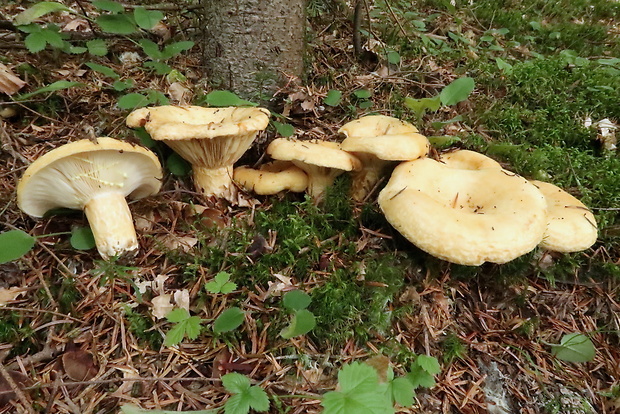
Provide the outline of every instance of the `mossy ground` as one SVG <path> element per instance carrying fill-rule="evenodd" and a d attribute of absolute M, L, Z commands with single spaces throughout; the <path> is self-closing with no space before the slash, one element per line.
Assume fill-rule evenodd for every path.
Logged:
<path fill-rule="evenodd" d="M 339 140 L 336 131 L 344 122 L 368 113 L 382 113 L 413 121 L 425 134 L 458 136 L 455 146 L 483 152 L 524 177 L 548 180 L 572 192 L 594 210 L 600 229 L 600 239 L 588 252 L 551 256 L 538 250 L 505 265 L 457 266 L 435 259 L 411 245 L 388 224 L 375 202 L 376 192 L 363 204 L 353 204 L 348 197 L 349 178 L 343 174 L 319 206 L 298 193 L 253 199 L 251 208 L 231 207 L 216 203 L 200 214 L 194 207 L 209 204 L 195 195 L 189 177 L 167 174 L 161 195 L 131 205 L 136 218 L 142 222 L 141 253 L 134 262 L 105 264 L 95 260 L 95 252 L 75 252 L 62 237 L 47 240 L 18 264 L 2 265 L 6 284 L 27 287 L 30 293 L 2 313 L 0 340 L 13 370 L 17 357 L 28 358 L 49 347 L 55 348 L 54 358 L 32 360 L 27 368 L 39 383 L 52 384 L 56 357 L 70 340 L 99 355 L 104 378 L 118 380 L 77 390 L 71 401 L 82 413 L 113 412 L 121 402 L 188 410 L 221 405 L 226 393 L 212 377 L 214 361 L 226 350 L 251 369 L 248 374 L 274 395 L 280 395 L 278 412 L 319 412 L 315 397 L 334 387 L 337 369 L 345 362 L 383 353 L 402 371 L 417 354 L 431 354 L 443 362 L 437 387 L 418 395 L 417 405 L 399 412 L 487 412 L 483 364 L 493 360 L 507 379 L 503 384 L 515 412 L 557 412 L 562 388 L 578 392 L 598 409 L 617 399 L 618 323 L 620 164 L 617 152 L 604 149 L 595 129 L 584 126 L 584 118 L 620 120 L 620 53 L 619 32 L 620 5 L 610 1 L 457 1 L 455 6 L 439 1 L 376 1 L 362 27 L 366 37 L 375 36 L 366 60 L 359 60 L 350 49 L 351 21 L 348 9 L 337 1 L 314 0 L 309 5 L 310 26 L 307 87 L 293 87 L 284 94 L 291 122 L 301 137 Z M 115 107 L 117 97 L 94 72 L 77 74 L 85 58 L 46 51 L 34 55 L 16 48 L 5 59 L 34 89 L 57 78 L 59 69 L 90 86 L 23 103 L 18 117 L 0 123 L 10 138 L 3 144 L 0 199 L 5 224 L 43 235 L 86 223 L 81 217 L 54 217 L 36 221 L 21 215 L 14 202 L 15 184 L 26 164 L 47 150 L 84 136 L 84 130 L 131 140 L 137 137 L 123 126 L 124 112 Z M 152 316 L 152 290 L 139 297 L 133 280 L 152 280 L 165 275 L 164 292 L 188 288 L 193 312 L 205 319 L 205 332 L 195 341 L 185 341 L 176 348 L 161 347 L 170 323 Z M 474 79 L 477 87 L 468 101 L 415 118 L 403 103 L 405 97 L 432 97 L 453 79 L 467 75 Z M 310 293 L 317 327 L 303 337 L 285 340 L 278 335 L 291 316 L 281 307 L 281 291 L 297 288 Z M 569 364 L 551 357 L 547 343 L 557 343 L 563 334 L 578 331 L 590 335 L 599 351 L 594 363 Z M 242 326 L 232 333 L 214 334 L 208 325 L 225 307 L 238 306 L 248 314 Z M 132 388 L 122 381 L 122 369 L 146 377 L 192 377 L 194 383 L 146 382 Z M 227 271 L 238 289 L 227 295 L 208 293 L 203 285 L 220 271 Z M 129 72 L 140 87 L 167 90 L 166 80 L 135 67 Z M 200 66 L 198 51 L 173 62 L 176 69 L 190 73 Z M 255 163 L 276 132 L 269 131 L 243 160 Z M 343 92 L 343 103 L 332 108 L 321 101 L 330 88 Z M 52 387 L 42 386 L 33 405 L 45 406 L 52 397 Z M 187 82 L 196 97 L 207 91 L 195 77 Z M 65 393 L 48 412 L 68 412 Z M 371 108 L 353 93 L 362 89 L 371 91 Z M 133 44 L 119 40 L 112 54 L 135 49 Z M 13 2 L 0 11 L 12 17 L 20 8 Z M 388 64 L 385 59 L 388 51 L 399 53 L 400 62 Z M 432 123 L 451 119 L 460 114 L 463 120 L 443 126 Z M 308 399 L 287 399 L 286 394 L 306 394 Z M 119 64 L 106 56 L 101 63 Z M 190 29 L 179 36 L 194 36 Z M 165 160 L 170 151 L 160 148 Z"/>

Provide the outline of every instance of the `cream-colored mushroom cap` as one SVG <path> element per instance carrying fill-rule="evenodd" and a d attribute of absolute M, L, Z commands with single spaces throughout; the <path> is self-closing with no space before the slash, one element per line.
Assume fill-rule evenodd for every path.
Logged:
<path fill-rule="evenodd" d="M 474 170 L 489 168 L 502 169 L 501 165 L 493 159 L 483 154 L 469 150 L 458 150 L 441 154 L 440 161 L 451 168 Z"/>
<path fill-rule="evenodd" d="M 361 163 L 358 158 L 340 149 L 340 144 L 332 142 L 315 140 L 311 141 L 288 140 L 281 137 L 271 142 L 267 149 L 267 153 L 273 158 L 277 160 L 290 161 L 308 174 L 308 184 L 307 193 L 319 202 L 327 187 L 333 184 L 335 178 L 346 171 L 352 171 L 361 169 Z"/>
<path fill-rule="evenodd" d="M 396 118 L 380 115 L 371 115 L 348 123 L 341 127 L 338 132 L 347 136 L 341 145 L 343 150 L 354 154 L 362 163 L 362 169 L 353 174 L 351 193 L 352 198 L 357 201 L 362 201 L 395 161 L 408 161 L 427 156 L 430 149 L 430 144 L 427 138 L 417 132 L 417 128 L 411 124 Z"/>
<path fill-rule="evenodd" d="M 269 122 L 269 111 L 263 108 L 245 107 L 209 108 L 194 106 L 181 107 L 173 106 L 141 108 L 132 112 L 126 119 L 127 126 L 134 128 L 143 126 L 153 139 L 163 141 L 182 157 L 193 165 L 194 185 L 206 196 L 215 196 L 234 199 L 236 189 L 232 183 L 233 165 L 251 145 L 259 131 L 264 130 Z"/>
<path fill-rule="evenodd" d="M 41 217 L 49 210 L 60 207 L 84 210 L 94 235 L 98 250 L 103 258 L 136 252 L 138 245 L 131 215 L 125 197 L 139 199 L 158 192 L 161 186 L 162 171 L 160 163 L 155 154 L 145 148 L 107 137 L 100 137 L 95 142 L 88 140 L 82 140 L 61 146 L 40 157 L 27 168 L 17 187 L 17 202 L 21 210 L 32 217 Z"/>
<path fill-rule="evenodd" d="M 541 241 L 546 227 L 547 215 L 545 198 L 535 186 L 516 174 L 500 169 L 463 170 L 451 168 L 432 159 L 424 158 L 403 163 L 396 167 L 388 183 L 378 196 L 379 204 L 387 219 L 404 237 L 429 254 L 450 262 L 466 265 L 479 265 L 485 262 L 505 263 L 534 249 Z"/>
<path fill-rule="evenodd" d="M 276 194 L 282 191 L 302 192 L 307 189 L 308 181 L 308 177 L 305 172 L 290 162 L 284 161 L 276 161 L 259 166 L 259 170 L 245 166 L 241 166 L 234 169 L 234 181 L 249 191 L 262 195 L 269 195 Z"/>
<path fill-rule="evenodd" d="M 581 201 L 562 189 L 552 184 L 540 181 L 530 180 L 540 190 L 546 199 L 548 211 L 548 223 L 540 246 L 549 250 L 566 253 L 586 250 L 596 242 L 598 234 L 596 220 L 593 214 Z"/>

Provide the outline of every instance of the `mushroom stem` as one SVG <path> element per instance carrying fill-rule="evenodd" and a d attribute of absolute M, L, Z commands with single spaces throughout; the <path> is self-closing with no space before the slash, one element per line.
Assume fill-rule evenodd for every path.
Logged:
<path fill-rule="evenodd" d="M 357 154 L 354 154 L 364 163 L 364 169 L 352 173 L 351 195 L 353 199 L 358 202 L 362 202 L 381 178 L 386 174 L 386 171 L 392 162 L 380 160 L 376 158 L 370 162 L 365 161 L 363 157 L 361 157 Z"/>
<path fill-rule="evenodd" d="M 193 168 L 194 183 L 198 191 L 200 192 L 205 196 L 215 196 L 230 199 L 234 196 L 236 187 L 234 185 L 232 181 L 233 173 L 233 167 L 231 166 L 211 169 L 194 165 Z"/>
<path fill-rule="evenodd" d="M 92 231 L 98 251 L 104 259 L 124 254 L 133 255 L 137 252 L 138 246 L 137 236 L 135 230 L 131 213 L 127 203 L 123 194 L 119 192 L 106 192 L 98 195 L 88 201 L 84 207 L 84 210 Z"/>
<path fill-rule="evenodd" d="M 321 202 L 324 197 L 327 187 L 332 186 L 336 177 L 345 172 L 341 170 L 323 167 L 318 167 L 308 174 L 308 186 L 306 191 L 314 200 L 317 204 Z"/>

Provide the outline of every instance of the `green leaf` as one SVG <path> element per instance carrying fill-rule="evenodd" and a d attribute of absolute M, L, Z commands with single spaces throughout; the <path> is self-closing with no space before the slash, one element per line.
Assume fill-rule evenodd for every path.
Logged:
<path fill-rule="evenodd" d="M 416 99 L 408 97 L 404 98 L 404 105 L 408 108 L 412 110 L 416 113 L 420 113 L 425 114 L 426 110 L 437 111 L 441 105 L 441 101 L 439 96 L 431 98 L 426 98 Z"/>
<path fill-rule="evenodd" d="M 138 7 L 134 9 L 133 17 L 138 26 L 145 30 L 149 30 L 153 28 L 158 22 L 162 20 L 164 16 L 161 11 L 153 10 L 148 10 L 143 7 Z"/>
<path fill-rule="evenodd" d="M 185 328 L 182 323 L 178 323 L 167 332 L 165 336 L 164 343 L 165 346 L 173 346 L 177 345 L 182 342 L 185 336 Z"/>
<path fill-rule="evenodd" d="M 102 74 L 107 77 L 109 77 L 113 79 L 119 79 L 119 75 L 111 68 L 110 67 L 99 64 L 92 62 L 88 62 L 84 64 L 91 69 Z"/>
<path fill-rule="evenodd" d="M 118 80 L 113 83 L 112 86 L 114 90 L 120 92 L 128 89 L 133 87 L 134 83 L 133 79 L 127 79 L 123 81 L 119 80 Z"/>
<path fill-rule="evenodd" d="M 342 97 L 342 93 L 341 91 L 332 89 L 333 90 L 328 91 L 327 96 L 323 99 L 323 103 L 326 105 L 334 107 L 339 105 L 341 102 Z"/>
<path fill-rule="evenodd" d="M 571 333 L 563 336 L 559 345 L 552 345 L 552 354 L 559 359 L 570 362 L 587 362 L 592 360 L 595 356 L 596 350 L 591 340 L 585 335 L 578 333 Z"/>
<path fill-rule="evenodd" d="M 230 279 L 230 274 L 226 272 L 220 272 L 213 278 L 215 279 L 205 284 L 205 287 L 207 291 L 213 294 L 221 293 L 226 294 L 230 293 L 238 287 L 235 283 L 229 281 Z"/>
<path fill-rule="evenodd" d="M 148 97 L 138 93 L 132 93 L 125 95 L 120 98 L 117 103 L 118 107 L 122 109 L 135 109 L 141 107 L 147 106 L 151 103 Z"/>
<path fill-rule="evenodd" d="M 90 227 L 86 226 L 87 227 L 77 227 L 72 229 L 71 234 L 70 242 L 72 247 L 77 250 L 89 250 L 96 247 L 94 236 Z"/>
<path fill-rule="evenodd" d="M 205 100 L 209 105 L 217 107 L 236 106 L 257 106 L 257 104 L 242 99 L 235 94 L 229 91 L 221 90 L 217 90 L 209 93 L 205 96 Z"/>
<path fill-rule="evenodd" d="M 6 263 L 18 259 L 30 251 L 34 246 L 35 242 L 35 238 L 20 230 L 11 230 L 0 234 L 0 264 Z"/>
<path fill-rule="evenodd" d="M 307 308 L 311 302 L 311 297 L 306 293 L 300 290 L 291 290 L 293 291 L 286 292 L 283 296 L 283 305 L 287 308 L 291 310 L 301 310 Z"/>
<path fill-rule="evenodd" d="M 296 311 L 289 325 L 281 331 L 280 335 L 285 339 L 288 339 L 299 336 L 304 335 L 312 330 L 316 325 L 316 319 L 313 313 L 305 309 L 300 310 Z"/>
<path fill-rule="evenodd" d="M 137 31 L 137 27 L 135 23 L 132 18 L 127 15 L 123 14 L 115 14 L 113 15 L 101 15 L 96 18 L 96 22 L 101 28 L 105 32 L 116 34 L 127 35 L 135 33 Z"/>
<path fill-rule="evenodd" d="M 295 129 L 292 125 L 285 123 L 281 123 L 277 121 L 273 120 L 275 121 L 271 121 L 277 132 L 283 137 L 289 137 L 295 134 Z"/>
<path fill-rule="evenodd" d="M 237 394 L 247 392 L 251 386 L 249 378 L 241 374 L 237 373 L 229 373 L 221 377 L 222 384 L 227 391 L 233 394 Z"/>
<path fill-rule="evenodd" d="M 442 105 L 453 105 L 458 103 L 467 99 L 475 87 L 475 83 L 473 79 L 469 77 L 463 77 L 455 80 L 444 88 L 439 95 Z"/>
<path fill-rule="evenodd" d="M 435 357 L 424 355 L 419 355 L 416 359 L 416 364 L 422 368 L 423 370 L 432 375 L 438 375 L 441 371 L 441 367 L 438 361 Z"/>
<path fill-rule="evenodd" d="M 414 387 L 412 383 L 405 377 L 396 378 L 389 382 L 389 393 L 393 401 L 404 407 L 412 406 L 414 403 Z"/>
<path fill-rule="evenodd" d="M 130 404 L 125 404 L 120 407 L 122 414 L 217 414 L 219 410 L 216 409 L 212 410 L 184 411 L 157 410 L 150 410 L 142 409 L 134 405 Z"/>
<path fill-rule="evenodd" d="M 154 60 L 158 60 L 162 58 L 162 54 L 160 50 L 158 45 L 152 41 L 148 39 L 140 39 L 139 42 L 140 45 L 145 54 Z"/>
<path fill-rule="evenodd" d="M 379 384 L 376 370 L 368 365 L 355 362 L 343 367 L 338 374 L 339 391 L 332 391 L 325 394 L 321 403 L 324 408 L 323 414 L 394 414 L 391 399 L 387 396 L 388 384 Z"/>
<path fill-rule="evenodd" d="M 401 59 L 401 57 L 399 53 L 395 51 L 388 51 L 387 54 L 387 59 L 389 63 L 396 65 L 400 63 Z"/>
<path fill-rule="evenodd" d="M 185 309 L 181 308 L 175 308 L 166 315 L 166 318 L 169 322 L 178 323 L 188 319 L 190 316 L 189 312 Z"/>
<path fill-rule="evenodd" d="M 230 331 L 235 329 L 240 326 L 243 322 L 245 313 L 240 309 L 236 307 L 232 307 L 222 312 L 215 320 L 213 324 L 213 329 L 215 333 L 221 333 Z"/>
<path fill-rule="evenodd" d="M 26 47 L 30 53 L 36 53 L 46 48 L 47 42 L 46 37 L 43 33 L 39 31 L 40 32 L 35 32 L 31 33 L 24 39 L 24 43 Z"/>
<path fill-rule="evenodd" d="M 251 386 L 250 381 L 247 377 L 238 373 L 230 373 L 222 376 L 222 383 L 225 389 L 234 395 L 226 401 L 224 408 L 226 414 L 247 414 L 251 408 L 259 412 L 266 412 L 269 408 L 269 399 L 265 391 L 261 388 L 257 386 Z"/>
<path fill-rule="evenodd" d="M 161 92 L 156 90 L 147 90 L 147 94 L 149 101 L 149 103 L 159 105 L 168 105 L 169 101 L 167 97 Z"/>
<path fill-rule="evenodd" d="M 372 101 L 368 100 L 364 100 L 364 101 L 359 102 L 357 106 L 361 109 L 367 109 L 372 107 L 374 103 Z"/>
<path fill-rule="evenodd" d="M 170 154 L 166 160 L 166 166 L 170 173 L 177 177 L 181 177 L 186 176 L 190 173 L 191 169 L 191 164 L 184 159 L 179 155 L 174 152 Z"/>
<path fill-rule="evenodd" d="M 370 90 L 366 89 L 360 89 L 355 91 L 354 90 L 353 94 L 356 98 L 361 99 L 367 99 L 371 97 L 372 96 L 372 92 Z"/>
<path fill-rule="evenodd" d="M 157 145 L 157 141 L 153 140 L 143 127 L 141 127 L 134 129 L 134 131 L 135 135 L 139 138 L 141 145 L 142 145 L 150 149 L 154 149 Z"/>
<path fill-rule="evenodd" d="M 192 316 L 181 323 L 185 325 L 185 333 L 188 338 L 192 340 L 198 338 L 202 329 L 202 319 L 197 316 Z"/>
<path fill-rule="evenodd" d="M 59 11 L 65 11 L 74 12 L 69 8 L 60 3 L 54 2 L 43 1 L 38 3 L 18 14 L 14 19 L 13 23 L 17 26 L 25 25 L 32 22 L 38 18 L 43 16 L 47 14 Z"/>
<path fill-rule="evenodd" d="M 120 13 L 124 12 L 124 6 L 117 2 L 109 0 L 93 0 L 92 3 L 96 8 L 113 13 Z"/>
<path fill-rule="evenodd" d="M 421 367 L 414 362 L 411 367 L 411 372 L 406 375 L 406 377 L 412 384 L 415 390 L 419 387 L 432 388 L 435 384 L 434 376 L 430 374 Z"/>
<path fill-rule="evenodd" d="M 53 47 L 60 49 L 64 48 L 67 43 L 63 39 L 63 37 L 59 31 L 60 30 L 56 27 L 53 28 L 49 27 L 42 30 L 41 32 L 45 37 L 46 42 Z"/>
<path fill-rule="evenodd" d="M 172 71 L 172 67 L 162 62 L 156 61 L 148 61 L 144 63 L 143 64 L 144 67 L 152 70 L 158 75 L 165 75 Z"/>
<path fill-rule="evenodd" d="M 162 55 L 163 59 L 170 59 L 178 54 L 183 52 L 189 50 L 194 47 L 195 43 L 192 41 L 178 41 L 180 42 L 175 42 L 168 45 L 163 48 Z"/>
<path fill-rule="evenodd" d="M 86 45 L 90 54 L 96 56 L 105 56 L 108 52 L 107 46 L 105 40 L 101 39 L 94 39 L 87 42 Z"/>
<path fill-rule="evenodd" d="M 499 57 L 496 57 L 495 59 L 497 67 L 503 72 L 507 74 L 511 74 L 513 70 L 513 66 L 509 63 Z"/>
<path fill-rule="evenodd" d="M 14 99 L 18 100 L 22 100 L 27 99 L 33 96 L 44 93 L 52 92 L 73 87 L 82 87 L 86 85 L 82 84 L 84 83 L 61 80 L 29 93 L 20 95 Z"/>

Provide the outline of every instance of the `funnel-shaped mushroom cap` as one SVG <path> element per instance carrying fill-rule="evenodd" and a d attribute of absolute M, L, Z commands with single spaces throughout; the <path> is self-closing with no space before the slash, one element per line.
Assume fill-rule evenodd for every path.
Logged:
<path fill-rule="evenodd" d="M 412 243 L 433 256 L 455 263 L 467 265 L 479 265 L 486 261 L 497 263 L 505 263 L 534 249 L 541 241 L 546 227 L 547 215 L 545 198 L 537 188 L 522 177 L 502 169 L 465 170 L 452 168 L 429 158 L 424 158 L 403 163 L 396 167 L 387 185 L 381 192 L 378 199 L 381 208 L 389 222 Z"/>
<path fill-rule="evenodd" d="M 308 192 L 315 200 L 320 201 L 327 187 L 331 185 L 337 176 L 347 171 L 360 170 L 361 162 L 354 156 L 340 149 L 340 145 L 332 142 L 314 140 L 310 141 L 302 141 L 279 138 L 271 142 L 267 149 L 267 153 L 273 158 L 277 160 L 290 161 L 298 167 L 305 171 L 308 176 Z"/>
<path fill-rule="evenodd" d="M 56 208 L 84 209 L 94 234 L 98 249 L 104 258 L 137 250 L 137 239 L 125 197 L 137 199 L 156 193 L 160 189 L 162 175 L 161 166 L 155 154 L 144 148 L 103 136 L 95 141 L 82 140 L 64 145 L 53 150 L 34 161 L 25 172 L 17 187 L 17 201 L 21 210 L 34 217 L 42 217 L 47 211 Z"/>
<path fill-rule="evenodd" d="M 534 180 L 529 181 L 540 190 L 546 199 L 548 211 L 548 223 L 540 246 L 549 250 L 566 253 L 585 250 L 592 246 L 597 240 L 597 226 L 595 217 L 589 209 L 579 200 L 562 189 L 552 184 Z"/>
<path fill-rule="evenodd" d="M 382 176 L 386 174 L 389 166 L 394 164 L 393 161 L 407 161 L 414 160 L 427 155 L 430 149 L 430 144 L 427 138 L 417 132 L 417 128 L 407 122 L 391 117 L 378 115 L 364 117 L 346 124 L 337 131 L 346 135 L 346 139 L 342 143 L 342 149 L 353 154 L 359 158 L 363 166 L 361 170 L 354 173 L 352 182 L 351 195 L 354 200 L 359 201 L 363 200 Z"/>
<path fill-rule="evenodd" d="M 258 132 L 266 128 L 269 121 L 269 111 L 263 108 L 240 108 L 236 107 L 218 108 L 207 108 L 196 106 L 181 107 L 171 106 L 162 106 L 158 107 L 141 108 L 131 113 L 126 120 L 127 126 L 134 128 L 143 126 L 153 139 L 163 141 L 193 166 L 194 182 L 197 188 L 207 196 L 213 195 L 234 200 L 235 187 L 232 183 L 233 165 L 250 147 Z"/>
<path fill-rule="evenodd" d="M 247 190 L 251 191 L 261 195 L 271 195 L 276 194 L 282 191 L 302 192 L 307 189 L 308 181 L 308 177 L 305 172 L 290 162 L 286 161 L 276 161 L 259 166 L 261 167 L 257 170 L 246 166 L 241 166 L 234 169 L 234 181 L 238 183 Z"/>
<path fill-rule="evenodd" d="M 449 167 L 454 168 L 470 170 L 476 170 L 488 168 L 502 169 L 501 165 L 493 159 L 483 154 L 474 151 L 466 150 L 458 150 L 442 154 L 441 155 L 439 160 Z"/>

